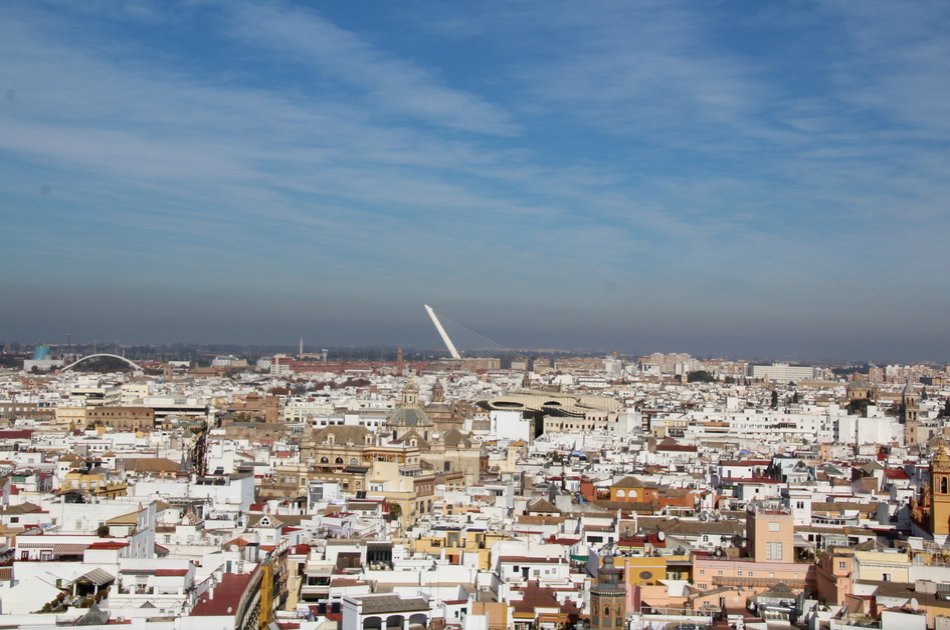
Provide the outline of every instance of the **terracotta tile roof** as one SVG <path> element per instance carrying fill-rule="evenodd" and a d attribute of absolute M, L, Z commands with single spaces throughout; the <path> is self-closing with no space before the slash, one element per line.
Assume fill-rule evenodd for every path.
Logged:
<path fill-rule="evenodd" d="M 214 596 L 212 600 L 208 591 L 204 593 L 191 611 L 191 616 L 224 616 L 238 613 L 238 605 L 242 596 L 252 580 L 253 573 L 245 574 L 224 574 L 221 581 L 214 589 Z"/>
<path fill-rule="evenodd" d="M 102 542 L 97 542 L 90 545 L 87 549 L 102 550 L 112 550 L 121 549 L 127 547 L 128 543 L 121 542 L 115 541 L 104 541 Z"/>
<path fill-rule="evenodd" d="M 892 480 L 909 480 L 910 478 L 908 474 L 904 470 L 900 469 L 885 469 L 884 472 L 885 478 Z"/>

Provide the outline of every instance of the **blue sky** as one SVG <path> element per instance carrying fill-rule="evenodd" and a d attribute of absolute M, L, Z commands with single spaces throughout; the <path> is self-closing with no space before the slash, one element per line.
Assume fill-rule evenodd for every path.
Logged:
<path fill-rule="evenodd" d="M 193 2 L 7 2 L 0 5 L 0 189 L 6 268 L 0 338 L 56 341 L 70 329 L 75 340 L 293 342 L 300 334 L 322 345 L 367 344 L 439 345 L 422 312 L 422 302 L 509 346 L 544 346 L 790 357 L 950 360 L 945 320 L 950 304 L 948 257 L 950 178 L 950 5 L 940 2 L 653 2 L 377 3 Z"/>

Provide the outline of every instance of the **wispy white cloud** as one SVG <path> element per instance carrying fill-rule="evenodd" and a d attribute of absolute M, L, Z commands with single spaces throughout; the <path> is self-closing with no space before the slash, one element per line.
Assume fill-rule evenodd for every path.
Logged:
<path fill-rule="evenodd" d="M 404 116 L 425 124 L 480 133 L 509 135 L 517 132 L 517 125 L 503 109 L 486 101 L 480 96 L 447 86 L 445 81 L 431 71 L 409 60 L 396 57 L 374 46 L 356 34 L 338 27 L 315 11 L 281 4 L 234 3 L 233 35 L 274 55 L 304 72 L 308 71 L 331 76 L 336 80 L 357 89 L 383 109 L 398 117 Z"/>
<path fill-rule="evenodd" d="M 117 34 L 115 24 L 168 20 L 167 13 L 112 18 L 103 26 L 93 5 L 77 17 L 21 3 L 0 22 L 0 120 L 0 195 L 83 238 L 60 244 L 50 255 L 89 261 L 63 273 L 110 273 L 124 262 L 157 285 L 251 282 L 286 291 L 305 282 L 338 297 L 361 289 L 409 301 L 434 287 L 456 304 L 477 309 L 476 295 L 556 309 L 559 296 L 572 295 L 581 303 L 626 310 L 659 325 L 671 311 L 688 314 L 695 296 L 725 319 L 762 307 L 784 322 L 821 294 L 830 312 L 849 313 L 846 289 L 870 277 L 855 261 L 874 252 L 878 281 L 910 277 L 918 286 L 943 287 L 939 242 L 948 224 L 943 200 L 950 192 L 945 120 L 937 111 L 945 84 L 942 40 L 932 28 L 910 24 L 901 36 L 886 33 L 887 11 L 820 8 L 851 29 L 831 60 L 809 59 L 818 78 L 805 89 L 773 73 L 768 58 L 731 47 L 714 16 L 696 5 L 665 2 L 607 5 L 599 12 L 572 3 L 486 5 L 470 16 L 430 18 L 442 35 L 495 51 L 497 84 L 480 89 L 442 70 L 439 58 L 410 59 L 387 49 L 371 32 L 348 31 L 321 13 L 284 3 L 226 3 L 206 6 L 211 44 L 241 54 L 211 69 L 183 52 Z M 10 226 L 24 247 L 47 242 L 46 227 L 17 215 Z M 55 192 L 37 203 L 29 197 L 50 182 Z M 795 15 L 801 29 L 825 16 Z M 54 272 L 41 264 L 30 273 L 49 279 Z M 660 305 L 652 320 L 643 303 Z"/>

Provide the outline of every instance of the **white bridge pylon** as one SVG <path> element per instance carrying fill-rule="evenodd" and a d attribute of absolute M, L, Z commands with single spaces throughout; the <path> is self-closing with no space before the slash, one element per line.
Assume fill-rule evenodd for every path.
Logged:
<path fill-rule="evenodd" d="M 462 358 L 452 341 L 445 330 L 433 309 L 429 305 L 424 305 L 425 309 L 432 321 L 437 331 L 441 337 L 450 354 L 453 359 L 460 359 Z"/>

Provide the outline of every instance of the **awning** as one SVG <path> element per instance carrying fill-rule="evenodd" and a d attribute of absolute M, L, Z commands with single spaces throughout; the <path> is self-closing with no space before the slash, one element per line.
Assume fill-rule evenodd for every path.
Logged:
<path fill-rule="evenodd" d="M 90 546 L 86 543 L 64 543 L 54 545 L 53 550 L 53 555 L 78 555 L 83 554 L 85 550 Z"/>
<path fill-rule="evenodd" d="M 90 543 L 57 543 L 53 542 L 33 543 L 17 543 L 17 549 L 34 549 L 49 550 L 55 555 L 78 555 L 83 553 L 90 545 Z"/>
<path fill-rule="evenodd" d="M 75 579 L 75 582 L 83 582 L 90 583 L 97 586 L 102 586 L 115 581 L 115 577 L 106 571 L 100 568 L 96 568 Z"/>

